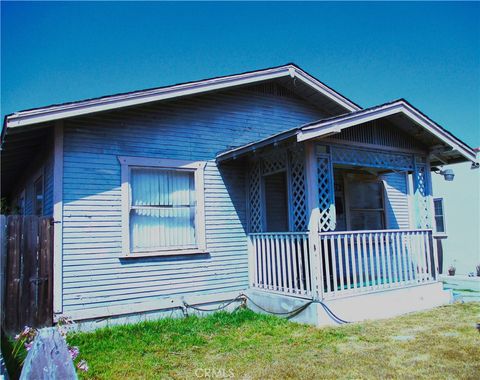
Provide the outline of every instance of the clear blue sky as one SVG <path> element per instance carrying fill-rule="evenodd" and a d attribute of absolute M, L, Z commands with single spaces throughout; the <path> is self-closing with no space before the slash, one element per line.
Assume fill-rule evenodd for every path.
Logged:
<path fill-rule="evenodd" d="M 1 116 L 22 109 L 240 72 L 293 62 L 364 107 L 403 97 L 472 146 L 480 146 L 480 3 L 470 3 L 183 3 L 1 3 Z"/>

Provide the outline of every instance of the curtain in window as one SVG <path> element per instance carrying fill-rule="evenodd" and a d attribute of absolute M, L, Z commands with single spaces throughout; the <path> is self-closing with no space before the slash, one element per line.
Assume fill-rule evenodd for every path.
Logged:
<path fill-rule="evenodd" d="M 194 172 L 157 169 L 133 168 L 131 172 L 131 188 L 132 194 L 130 216 L 130 242 L 132 251 L 149 251 L 157 249 L 176 248 L 195 248 L 195 205 Z"/>

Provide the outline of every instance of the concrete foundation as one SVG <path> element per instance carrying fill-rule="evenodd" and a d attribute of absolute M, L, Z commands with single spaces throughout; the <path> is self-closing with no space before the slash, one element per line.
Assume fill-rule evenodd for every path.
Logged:
<path fill-rule="evenodd" d="M 405 288 L 384 290 L 365 294 L 359 294 L 323 301 L 326 306 L 338 317 L 346 321 L 351 322 L 388 318 L 412 312 L 424 310 L 451 303 L 452 299 L 452 292 L 443 290 L 442 282 L 411 286 Z M 248 294 L 253 301 L 247 301 L 247 306 L 256 312 L 265 313 L 261 308 L 276 313 L 285 313 L 297 309 L 303 305 L 309 305 L 303 310 L 289 319 L 293 321 L 319 326 L 339 325 L 337 321 L 329 315 L 321 303 L 309 300 L 253 289 L 249 289 Z M 253 302 L 262 307 L 254 306 Z M 284 314 L 279 314 L 280 316 L 288 316 Z"/>

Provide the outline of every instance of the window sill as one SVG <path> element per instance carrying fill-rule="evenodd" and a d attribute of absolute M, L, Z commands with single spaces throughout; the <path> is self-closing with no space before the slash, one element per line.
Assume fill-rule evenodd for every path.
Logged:
<path fill-rule="evenodd" d="M 163 251 L 141 252 L 134 252 L 120 256 L 120 258 L 129 259 L 139 258 L 152 257 L 165 257 L 172 256 L 195 255 L 204 255 L 209 253 L 205 250 L 195 249 L 186 249 L 184 250 L 167 250 Z"/>

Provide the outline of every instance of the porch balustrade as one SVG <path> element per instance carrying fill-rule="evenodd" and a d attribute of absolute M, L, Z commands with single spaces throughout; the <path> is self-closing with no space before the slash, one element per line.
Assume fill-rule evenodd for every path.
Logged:
<path fill-rule="evenodd" d="M 435 282 L 438 265 L 436 246 L 433 241 L 432 230 L 409 230 L 348 231 L 336 232 L 324 232 L 315 234 L 303 233 L 250 233 L 250 285 L 255 288 L 301 297 L 329 299 L 345 295 L 369 292 L 431 282 Z M 317 246 L 318 257 L 314 257 L 310 250 L 312 246 Z M 317 268 L 321 276 L 313 276 L 311 268 Z"/>
<path fill-rule="evenodd" d="M 436 281 L 437 258 L 436 247 L 433 243 L 432 230 L 381 230 L 379 231 L 351 231 L 319 233 L 318 240 L 322 272 L 322 277 L 323 298 L 327 299 L 342 295 L 359 293 Z"/>
<path fill-rule="evenodd" d="M 256 288 L 263 289 L 275 292 L 303 297 L 311 297 L 312 291 L 310 269 L 310 261 L 308 245 L 308 233 L 290 233 L 256 233 L 250 234 L 250 277 L 251 281 L 250 285 Z"/>

